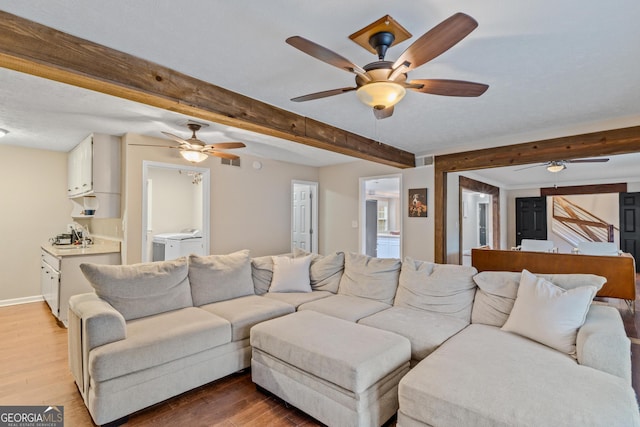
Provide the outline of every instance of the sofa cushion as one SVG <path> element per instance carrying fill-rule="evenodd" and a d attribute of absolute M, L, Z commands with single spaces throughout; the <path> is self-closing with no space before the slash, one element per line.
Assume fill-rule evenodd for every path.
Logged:
<path fill-rule="evenodd" d="M 200 308 L 223 318 L 230 322 L 233 342 L 249 338 L 250 328 L 263 321 L 295 312 L 294 306 L 279 301 L 255 295 L 251 295 L 230 300 L 210 304 L 202 306 Z"/>
<path fill-rule="evenodd" d="M 338 294 L 303 304 L 298 307 L 298 311 L 311 310 L 349 321 L 356 322 L 361 319 L 383 310 L 390 308 L 390 305 L 370 299 Z"/>
<path fill-rule="evenodd" d="M 502 329 L 509 332 L 513 332 L 531 339 L 568 354 L 575 355 L 576 349 L 576 337 L 578 329 L 583 325 L 590 305 L 597 291 L 594 286 L 585 286 L 567 290 L 563 289 L 544 279 L 536 276 L 524 269 L 519 286 L 515 302 L 511 312 Z"/>
<path fill-rule="evenodd" d="M 277 293 L 267 293 L 263 295 L 264 297 L 274 299 L 291 305 L 297 308 L 301 305 L 309 302 L 328 297 L 334 295 L 334 294 L 328 291 L 313 291 L 311 292 L 299 292 Z"/>
<path fill-rule="evenodd" d="M 437 349 L 441 344 L 467 326 L 469 322 L 458 318 L 427 311 L 395 306 L 361 319 L 357 323 L 393 332 L 408 338 L 411 343 L 411 357 L 413 361 L 420 361 Z"/>
<path fill-rule="evenodd" d="M 231 326 L 228 321 L 198 308 L 190 307 L 127 322 L 127 338 L 95 348 L 89 353 L 89 372 L 94 381 L 104 381 L 157 366 L 222 345 L 231 341 Z"/>
<path fill-rule="evenodd" d="M 394 306 L 416 309 L 454 316 L 470 323 L 471 315 L 476 286 L 473 277 L 477 272 L 476 268 L 458 265 L 436 264 L 430 262 L 415 260 L 407 256 L 403 262 L 399 278 L 399 284 L 394 302 Z"/>
<path fill-rule="evenodd" d="M 175 260 L 128 265 L 103 265 L 84 263 L 79 267 L 99 297 L 105 300 L 121 313 L 126 320 L 131 320 L 191 306 L 193 305 L 188 275 L 188 265 L 186 257 Z"/>
<path fill-rule="evenodd" d="M 517 335 L 505 332 L 495 327 L 477 324 L 469 326 L 450 339 L 411 370 L 401 381 L 399 387 L 400 412 L 427 425 L 438 426 L 493 426 L 497 427 L 524 426 L 640 426 L 637 402 L 632 388 L 621 378 L 578 364 L 569 356 Z"/>
<path fill-rule="evenodd" d="M 260 257 L 255 257 L 251 259 L 251 265 L 252 277 L 254 288 L 255 295 L 261 295 L 267 293 L 271 284 L 273 273 L 273 256 L 262 256 Z M 280 256 L 294 256 L 291 254 L 284 254 Z"/>
<path fill-rule="evenodd" d="M 325 255 L 313 254 L 298 248 L 294 248 L 294 257 L 299 257 L 308 255 L 312 255 L 310 270 L 310 280 L 312 289 L 319 291 L 328 291 L 333 293 L 337 293 L 344 268 L 344 262 L 345 256 L 343 252 L 337 252 Z"/>
<path fill-rule="evenodd" d="M 485 271 L 474 276 L 474 280 L 478 286 L 472 310 L 472 323 L 480 323 L 495 326 L 502 327 L 506 321 L 514 304 L 522 272 L 503 272 Z M 599 291 L 607 280 L 602 277 L 590 274 L 534 274 L 545 279 L 564 289 L 571 289 L 582 286 L 595 286 Z"/>
<path fill-rule="evenodd" d="M 254 294 L 254 289 L 251 274 L 251 261 L 249 255 L 249 250 L 244 250 L 225 255 L 211 255 L 207 256 L 189 255 L 189 277 L 194 306 L 199 306 L 211 303 Z"/>
<path fill-rule="evenodd" d="M 391 259 L 376 258 L 365 255 L 353 253 L 347 253 L 345 256 L 345 265 L 343 274 L 341 278 L 338 293 L 344 295 L 365 298 L 390 305 L 393 304 L 394 297 L 397 289 L 401 263 L 399 259 Z"/>
<path fill-rule="evenodd" d="M 273 274 L 271 283 L 269 289 L 269 293 L 278 292 L 311 292 L 310 277 L 310 271 L 311 255 L 295 258 L 284 256 L 273 256 Z"/>

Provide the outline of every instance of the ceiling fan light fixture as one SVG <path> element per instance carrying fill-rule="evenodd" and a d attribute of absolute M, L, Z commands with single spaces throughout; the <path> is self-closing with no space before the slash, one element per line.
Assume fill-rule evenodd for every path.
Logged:
<path fill-rule="evenodd" d="M 356 93 L 361 102 L 373 108 L 382 109 L 394 106 L 405 96 L 406 90 L 403 86 L 397 83 L 385 81 L 366 83 L 357 89 Z"/>
<path fill-rule="evenodd" d="M 208 155 L 207 154 L 200 151 L 192 150 L 181 150 L 180 153 L 184 159 L 190 162 L 195 163 L 199 163 L 207 159 Z"/>
<path fill-rule="evenodd" d="M 553 161 L 548 165 L 546 169 L 550 172 L 555 173 L 559 172 L 565 169 L 566 169 L 566 165 L 562 162 L 557 161 Z"/>

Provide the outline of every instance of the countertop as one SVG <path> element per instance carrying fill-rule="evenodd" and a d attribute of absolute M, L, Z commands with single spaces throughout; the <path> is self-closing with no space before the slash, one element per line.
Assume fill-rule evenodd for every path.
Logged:
<path fill-rule="evenodd" d="M 80 245 L 53 245 L 49 243 L 42 245 L 42 249 L 54 256 L 59 257 L 85 255 L 93 255 L 111 253 L 120 253 L 120 241 L 101 238 L 95 238 L 94 243 L 84 248 Z"/>

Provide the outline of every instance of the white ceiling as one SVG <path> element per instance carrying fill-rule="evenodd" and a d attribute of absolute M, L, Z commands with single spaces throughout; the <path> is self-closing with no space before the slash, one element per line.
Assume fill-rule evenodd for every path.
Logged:
<path fill-rule="evenodd" d="M 394 2 L 379 0 L 326 0 L 321 2 L 237 0 L 229 1 L 112 0 L 108 2 L 92 0 L 0 0 L 1 9 L 77 36 L 147 59 L 225 88 L 417 154 L 440 154 L 629 126 L 640 125 L 640 28 L 640 1 L 618 0 L 611 2 L 569 0 L 560 2 L 550 0 L 505 2 L 500 0 L 444 2 L 413 0 Z M 391 49 L 386 57 L 393 61 L 416 38 L 457 11 L 467 13 L 480 23 L 476 30 L 446 53 L 410 73 L 410 78 L 446 78 L 488 83 L 491 88 L 480 98 L 455 98 L 409 93 L 397 107 L 393 117 L 378 122 L 353 93 L 302 103 L 291 103 L 290 98 L 309 93 L 353 85 L 353 76 L 308 56 L 283 42 L 291 35 L 305 36 L 363 66 L 376 58 L 347 38 L 352 33 L 388 13 L 413 34 L 413 38 Z M 0 69 L 2 104 L 0 108 L 0 126 L 11 131 L 2 143 L 67 151 L 90 131 L 116 133 L 134 132 L 161 137 L 160 130 L 181 133 L 187 117 Z M 211 126 L 199 136 L 208 142 L 240 140 L 248 144 L 245 153 L 318 166 L 346 161 L 350 158 L 226 127 Z M 550 180 L 573 180 L 569 172 L 583 170 L 587 179 L 609 180 L 611 171 L 637 177 L 635 168 L 625 169 L 624 160 L 598 165 L 573 165 Z M 492 178 L 512 186 L 526 185 L 523 181 L 549 177 L 543 167 L 518 172 L 507 171 Z"/>

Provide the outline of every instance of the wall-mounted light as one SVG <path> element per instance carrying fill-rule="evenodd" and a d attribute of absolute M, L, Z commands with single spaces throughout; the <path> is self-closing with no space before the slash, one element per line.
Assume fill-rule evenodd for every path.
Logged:
<path fill-rule="evenodd" d="M 180 153 L 184 159 L 185 159 L 190 162 L 195 163 L 199 163 L 207 159 L 208 155 L 207 154 L 200 151 L 194 150 L 181 150 Z"/>
<path fill-rule="evenodd" d="M 9 133 L 9 131 L 5 129 L 0 128 L 0 138 L 3 137 Z"/>
<path fill-rule="evenodd" d="M 565 169 L 566 165 L 561 161 L 552 161 L 547 167 L 546 169 L 550 172 L 555 173 L 559 172 Z"/>

